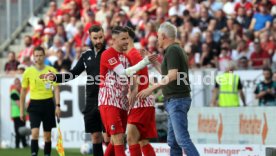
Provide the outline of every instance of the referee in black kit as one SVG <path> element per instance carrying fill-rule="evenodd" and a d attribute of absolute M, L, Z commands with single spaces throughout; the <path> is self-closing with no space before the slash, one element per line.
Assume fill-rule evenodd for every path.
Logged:
<path fill-rule="evenodd" d="M 99 85 L 98 87 L 99 82 L 93 82 L 89 77 L 93 77 L 93 81 L 99 75 L 101 54 L 105 51 L 104 33 L 103 28 L 99 25 L 93 25 L 89 30 L 89 35 L 92 42 L 91 48 L 84 52 L 82 54 L 76 65 L 73 69 L 66 73 L 52 75 L 55 73 L 49 73 L 40 77 L 47 79 L 51 78 L 51 80 L 60 83 L 66 82 L 71 80 L 75 78 L 81 74 L 85 70 L 87 73 L 86 96 L 86 103 L 85 108 L 82 113 L 84 114 L 85 132 L 87 133 L 91 133 L 91 137 L 93 145 L 93 156 L 103 156 L 102 139 L 102 135 L 103 127 L 100 115 L 98 108 L 98 99 Z M 109 141 L 107 137 L 103 137 L 107 145 Z"/>
<path fill-rule="evenodd" d="M 60 117 L 60 103 L 59 105 L 60 97 L 60 92 L 58 87 L 55 82 L 48 81 L 39 79 L 40 74 L 45 74 L 49 72 L 56 73 L 57 71 L 52 67 L 44 65 L 45 52 L 42 47 L 36 47 L 34 50 L 34 57 L 35 65 L 27 68 L 23 74 L 22 83 L 21 93 L 20 98 L 20 119 L 25 120 L 24 114 L 25 100 L 28 88 L 30 91 L 30 103 L 27 109 L 30 119 L 32 137 L 31 144 L 31 156 L 37 156 L 39 148 L 38 147 L 39 130 L 41 121 L 43 125 L 45 146 L 44 147 L 44 156 L 51 156 L 51 129 L 56 127 L 55 116 Z M 53 97 L 56 99 L 54 104 Z M 54 89 L 54 95 L 52 94 Z"/>

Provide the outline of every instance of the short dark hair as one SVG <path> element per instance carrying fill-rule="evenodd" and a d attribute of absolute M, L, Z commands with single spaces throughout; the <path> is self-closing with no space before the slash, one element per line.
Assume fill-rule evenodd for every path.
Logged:
<path fill-rule="evenodd" d="M 134 30 L 130 27 L 126 26 L 125 28 L 127 31 L 131 39 L 134 40 L 136 35 L 135 34 Z"/>
<path fill-rule="evenodd" d="M 265 67 L 264 66 L 263 71 L 268 71 L 272 77 L 273 74 L 272 69 L 269 67 Z"/>
<path fill-rule="evenodd" d="M 103 30 L 102 26 L 97 24 L 98 25 L 94 25 L 89 28 L 89 34 L 93 33 L 91 32 L 96 32 L 103 31 Z"/>
<path fill-rule="evenodd" d="M 128 32 L 126 28 L 121 26 L 114 26 L 112 29 L 112 34 L 120 34 L 122 32 Z"/>
<path fill-rule="evenodd" d="M 42 51 L 45 56 L 45 51 L 43 47 L 39 46 L 38 46 L 34 48 L 34 52 L 37 51 Z"/>

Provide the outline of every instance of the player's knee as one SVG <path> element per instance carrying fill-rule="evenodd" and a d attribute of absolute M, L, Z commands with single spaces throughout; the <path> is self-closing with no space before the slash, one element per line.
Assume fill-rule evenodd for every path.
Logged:
<path fill-rule="evenodd" d="M 44 141 L 46 142 L 50 142 L 51 140 L 51 133 L 48 133 L 48 132 L 44 134 Z"/>
<path fill-rule="evenodd" d="M 32 139 L 37 140 L 38 140 L 39 136 L 39 129 L 35 128 L 34 127 L 31 131 L 32 135 Z"/>
<path fill-rule="evenodd" d="M 138 141 L 137 137 L 136 137 L 132 135 L 127 135 L 127 143 L 130 145 L 137 144 L 138 142 Z"/>
<path fill-rule="evenodd" d="M 110 142 L 111 142 L 110 137 L 106 135 L 108 134 L 104 133 L 103 136 L 104 142 L 107 142 L 105 143 Z"/>
<path fill-rule="evenodd" d="M 39 136 L 39 134 L 37 133 L 32 133 L 32 139 L 34 140 L 38 140 Z"/>
<path fill-rule="evenodd" d="M 149 144 L 149 140 L 142 140 L 140 141 L 139 142 L 140 146 L 142 147 L 148 144 Z"/>
<path fill-rule="evenodd" d="M 117 134 L 110 136 L 112 137 L 112 141 L 113 141 L 115 145 L 120 145 L 124 144 L 124 134 L 122 133 L 118 134 Z"/>
<path fill-rule="evenodd" d="M 101 133 L 93 133 L 92 136 L 92 141 L 94 144 L 97 143 L 101 143 L 102 142 L 102 138 Z"/>

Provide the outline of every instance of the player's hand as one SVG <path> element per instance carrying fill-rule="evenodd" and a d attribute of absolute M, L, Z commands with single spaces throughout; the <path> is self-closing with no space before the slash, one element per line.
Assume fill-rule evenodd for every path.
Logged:
<path fill-rule="evenodd" d="M 147 56 L 151 54 L 145 49 L 140 49 L 139 51 L 142 57 L 145 58 L 143 57 Z"/>
<path fill-rule="evenodd" d="M 145 98 L 149 96 L 150 94 L 151 96 L 152 90 L 150 88 L 146 88 L 148 89 L 145 89 L 141 91 L 137 94 L 137 98 Z"/>
<path fill-rule="evenodd" d="M 56 107 L 55 114 L 59 119 L 60 117 L 61 112 L 60 107 Z"/>
<path fill-rule="evenodd" d="M 157 62 L 158 56 L 157 54 L 152 54 L 148 56 L 149 60 L 152 64 L 155 64 Z"/>
<path fill-rule="evenodd" d="M 20 112 L 20 119 L 21 121 L 25 121 L 25 117 L 24 113 Z"/>
<path fill-rule="evenodd" d="M 45 80 L 54 81 L 56 79 L 56 75 L 53 73 L 49 71 L 47 74 L 42 74 L 38 77 L 41 79 Z"/>

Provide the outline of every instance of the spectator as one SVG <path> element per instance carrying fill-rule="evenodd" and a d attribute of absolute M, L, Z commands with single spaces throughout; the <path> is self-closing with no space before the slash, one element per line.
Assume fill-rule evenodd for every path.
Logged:
<path fill-rule="evenodd" d="M 181 26 L 183 22 L 182 19 L 178 16 L 177 12 L 171 12 L 173 11 L 169 12 L 169 22 L 176 26 L 177 27 Z"/>
<path fill-rule="evenodd" d="M 185 6 L 185 10 L 189 12 L 192 18 L 197 18 L 199 17 L 200 9 L 200 5 L 196 2 L 198 1 L 192 0 L 188 0 L 186 5 Z"/>
<path fill-rule="evenodd" d="M 260 40 L 261 46 L 264 51 L 268 52 L 269 57 L 270 56 L 273 56 L 274 52 L 275 48 L 276 50 L 275 39 L 274 41 L 272 35 L 271 37 L 268 31 L 263 31 L 265 32 L 262 32 L 260 36 Z"/>
<path fill-rule="evenodd" d="M 237 22 L 241 24 L 241 25 L 244 29 L 248 29 L 250 25 L 251 19 L 250 17 L 246 16 L 246 11 L 244 7 L 239 7 L 238 11 L 237 12 L 237 16 L 236 18 Z"/>
<path fill-rule="evenodd" d="M 264 5 L 262 4 L 258 6 L 258 12 L 255 13 L 250 25 L 250 29 L 255 31 L 255 35 L 258 36 L 260 32 L 261 32 L 265 31 L 269 29 L 272 21 L 272 17 L 267 11 L 267 7 Z"/>
<path fill-rule="evenodd" d="M 230 52 L 229 48 L 225 46 L 224 45 L 221 49 L 221 52 L 218 60 L 219 70 L 222 71 L 226 71 L 228 65 L 231 61 Z"/>
<path fill-rule="evenodd" d="M 202 32 L 208 30 L 213 31 L 215 27 L 216 22 L 215 21 L 209 14 L 208 11 L 208 9 L 204 7 L 204 9 L 203 7 L 200 11 L 200 16 L 198 20 L 198 25 L 200 29 Z"/>
<path fill-rule="evenodd" d="M 25 57 L 32 57 L 33 55 L 33 50 L 32 41 L 32 37 L 27 35 L 27 36 L 24 37 L 24 41 L 25 49 L 21 50 L 19 53 L 19 54 L 18 58 L 20 63 L 22 63 Z"/>
<path fill-rule="evenodd" d="M 77 19 L 74 17 L 70 17 L 70 22 L 65 28 L 66 33 L 68 41 L 69 41 L 76 35 L 78 30 L 77 27 Z"/>
<path fill-rule="evenodd" d="M 247 57 L 244 56 L 242 57 L 238 60 L 238 70 L 248 70 L 249 68 L 249 61 Z"/>
<path fill-rule="evenodd" d="M 275 49 L 272 59 L 272 67 L 273 71 L 276 71 L 276 51 Z"/>
<path fill-rule="evenodd" d="M 210 68 L 212 67 L 216 67 L 216 63 L 215 60 L 213 53 L 211 53 L 209 45 L 205 43 L 203 43 L 202 46 L 202 53 L 200 59 L 200 63 L 201 67 L 206 67 Z"/>
<path fill-rule="evenodd" d="M 28 67 L 32 66 L 33 64 L 33 63 L 30 57 L 26 56 L 25 58 L 24 56 L 24 59 L 22 63 L 24 65 Z"/>
<path fill-rule="evenodd" d="M 75 47 L 82 47 L 84 44 L 86 39 L 86 35 L 84 31 L 83 25 L 79 24 L 77 27 L 77 32 L 75 36 L 69 41 L 70 44 L 74 44 Z"/>
<path fill-rule="evenodd" d="M 71 65 L 71 68 L 69 69 L 73 69 L 77 63 L 79 59 L 80 58 L 82 53 L 82 49 L 80 47 L 76 47 L 76 53 Z"/>
<path fill-rule="evenodd" d="M 270 31 L 270 33 L 274 41 L 276 41 L 276 17 L 273 21 Z"/>
<path fill-rule="evenodd" d="M 42 44 L 43 40 L 42 41 L 43 35 L 44 30 L 42 25 L 39 25 L 35 27 L 35 31 L 33 36 L 32 37 L 32 44 L 34 47 L 39 46 Z"/>
<path fill-rule="evenodd" d="M 216 14 L 214 13 L 216 12 L 221 9 L 222 9 L 223 5 L 220 1 L 212 0 L 207 0 L 203 2 L 203 5 L 208 8 L 210 12 L 208 12 L 212 15 Z"/>
<path fill-rule="evenodd" d="M 28 147 L 27 141 L 26 140 L 26 136 L 21 135 L 19 132 L 19 128 L 25 126 L 25 121 L 22 121 L 20 118 L 20 108 L 19 103 L 20 97 L 21 83 L 19 78 L 15 78 L 14 83 L 12 87 L 10 92 L 11 104 L 11 116 L 13 120 L 14 124 L 15 138 L 15 147 L 18 148 L 20 147 L 20 143 L 22 143 L 23 147 Z"/>
<path fill-rule="evenodd" d="M 123 27 L 127 26 L 131 28 L 135 28 L 134 27 L 132 23 L 129 19 L 126 13 L 122 10 L 118 12 L 113 16 L 113 18 L 111 22 L 111 26 L 123 26 Z"/>
<path fill-rule="evenodd" d="M 14 73 L 17 69 L 17 68 L 20 63 L 16 60 L 15 52 L 11 51 L 10 53 L 9 51 L 8 58 L 8 62 L 5 64 L 4 71 L 8 74 Z"/>
<path fill-rule="evenodd" d="M 233 17 L 231 16 L 235 15 L 235 9 L 234 11 L 235 4 L 234 0 L 228 0 L 224 3 L 223 8 L 224 9 L 222 9 L 224 13 L 225 13 L 228 18 Z"/>
<path fill-rule="evenodd" d="M 102 26 L 106 33 L 106 29 L 107 30 L 109 25 L 108 24 L 107 18 L 108 14 L 108 7 L 106 2 L 101 2 L 100 6 L 100 10 L 96 13 L 96 18 L 95 18 L 97 22 L 98 20 L 99 24 L 100 22 Z"/>
<path fill-rule="evenodd" d="M 183 35 L 187 35 L 189 37 L 191 34 L 192 36 L 195 35 L 197 33 L 201 33 L 200 29 L 198 27 L 194 27 L 192 21 L 190 20 L 188 21 L 186 21 L 179 29 L 181 30 L 179 30 L 182 36 Z"/>
<path fill-rule="evenodd" d="M 273 81 L 276 82 L 276 72 L 274 72 L 273 77 Z"/>
<path fill-rule="evenodd" d="M 182 24 L 186 22 L 187 21 L 191 21 L 193 26 L 198 26 L 198 18 L 193 18 L 188 10 L 184 10 L 183 14 L 182 23 Z"/>
<path fill-rule="evenodd" d="M 264 67 L 265 65 L 269 65 L 269 57 L 268 53 L 264 51 L 261 47 L 259 40 L 256 39 L 254 43 L 254 51 L 251 56 L 250 58 L 250 62 L 251 66 L 255 69 L 260 69 Z"/>
<path fill-rule="evenodd" d="M 245 40 L 242 40 L 238 42 L 237 48 L 232 51 L 232 55 L 231 56 L 232 60 L 237 61 L 241 58 L 244 57 L 248 58 L 246 59 L 250 59 L 250 58 L 252 54 L 249 50 L 246 44 Z"/>
<path fill-rule="evenodd" d="M 276 82 L 272 80 L 272 78 L 273 74 L 271 69 L 269 68 L 264 68 L 263 71 L 264 81 L 260 82 L 257 86 L 254 93 L 255 93 L 256 97 L 259 101 L 259 106 L 276 106 Z"/>
<path fill-rule="evenodd" d="M 217 76 L 216 78 L 216 82 L 215 87 L 213 91 L 212 104 L 212 106 L 227 107 L 238 107 L 240 106 L 239 99 L 239 94 L 244 106 L 246 106 L 246 103 L 244 94 L 242 88 L 243 90 L 243 87 L 239 76 L 232 73 L 235 68 L 235 64 L 234 66 L 233 62 L 229 62 L 227 69 L 223 74 Z M 239 83 L 234 83 L 237 82 Z M 217 100 L 218 98 L 218 102 Z"/>
<path fill-rule="evenodd" d="M 89 28 L 93 26 L 94 25 L 100 25 L 100 24 L 99 22 L 95 20 L 95 13 L 93 11 L 89 10 L 87 12 L 87 16 L 85 22 L 86 20 L 84 27 L 84 32 L 87 38 L 88 36 L 88 32 Z"/>
<path fill-rule="evenodd" d="M 236 13 L 239 9 L 240 8 L 245 8 L 246 11 L 253 9 L 253 6 L 251 2 L 246 0 L 240 0 L 240 2 L 237 2 L 234 9 L 235 9 Z"/>
<path fill-rule="evenodd" d="M 62 42 L 62 44 L 63 44 L 68 41 L 65 29 L 64 28 L 63 24 L 59 24 L 58 26 L 57 24 L 57 31 L 55 36 L 58 36 L 60 38 L 60 42 Z"/>
<path fill-rule="evenodd" d="M 181 1 L 179 0 L 172 0 L 172 4 L 168 12 L 169 16 L 171 14 L 176 15 L 180 17 L 183 16 L 183 12 L 186 8 L 184 4 L 179 2 Z"/>
<path fill-rule="evenodd" d="M 221 32 L 226 32 L 227 30 L 227 22 L 226 24 L 227 20 L 222 10 L 218 10 L 215 14 L 215 16 L 216 24 L 215 29 L 220 31 Z"/>
<path fill-rule="evenodd" d="M 157 34 L 155 26 L 156 25 L 152 22 L 150 22 L 146 24 L 145 32 L 144 36 L 145 35 L 140 41 L 140 43 L 142 47 L 146 47 L 148 45 L 149 39 L 149 38 L 154 37 L 152 38 L 157 38 Z"/>
<path fill-rule="evenodd" d="M 23 64 L 19 64 L 18 67 L 17 73 L 21 75 L 22 74 L 23 74 L 27 67 L 27 66 Z"/>
<path fill-rule="evenodd" d="M 64 51 L 65 51 L 65 46 L 63 44 L 62 40 L 59 36 L 55 36 L 54 38 L 54 42 L 52 47 L 50 47 L 48 51 L 46 51 L 47 58 L 45 58 L 49 60 L 47 61 L 50 61 L 50 64 L 54 64 L 54 62 L 58 59 L 56 53 L 57 55 L 58 50 L 60 50 L 60 49 Z"/>
<path fill-rule="evenodd" d="M 220 56 L 219 55 L 219 47 L 218 43 L 214 41 L 213 37 L 213 33 L 210 31 L 206 31 L 205 34 L 205 41 L 208 45 L 212 54 L 216 57 Z"/>
<path fill-rule="evenodd" d="M 57 52 L 57 58 L 58 58 L 55 62 L 53 67 L 58 71 L 60 72 L 62 69 L 66 71 L 69 71 L 71 67 L 71 61 L 69 57 L 70 54 L 68 54 L 68 51 L 64 57 L 64 53 L 63 52 L 60 48 Z"/>
<path fill-rule="evenodd" d="M 54 37 L 55 31 L 53 28 L 45 28 L 44 31 L 43 41 L 42 46 L 46 48 L 46 49 L 50 48 L 53 44 Z"/>

